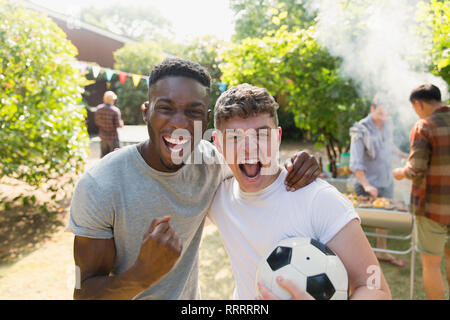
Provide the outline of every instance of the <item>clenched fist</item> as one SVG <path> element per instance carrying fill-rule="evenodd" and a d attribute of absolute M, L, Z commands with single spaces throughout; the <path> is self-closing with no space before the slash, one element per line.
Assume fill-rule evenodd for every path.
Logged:
<path fill-rule="evenodd" d="M 138 277 L 150 285 L 156 282 L 162 277 L 170 271 L 180 256 L 182 249 L 182 242 L 175 233 L 175 231 L 169 224 L 171 217 L 167 215 L 166 217 L 153 219 L 147 231 L 144 235 L 139 255 L 134 267 Z"/>

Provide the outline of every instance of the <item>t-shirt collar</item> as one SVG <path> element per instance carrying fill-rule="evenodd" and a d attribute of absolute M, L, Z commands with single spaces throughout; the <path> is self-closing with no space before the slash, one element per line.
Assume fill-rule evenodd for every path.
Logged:
<path fill-rule="evenodd" d="M 246 192 L 241 189 L 237 180 L 233 177 L 233 192 L 237 198 L 250 200 L 260 198 L 270 194 L 275 190 L 283 187 L 283 182 L 287 174 L 287 170 L 283 167 L 277 178 L 269 185 L 263 189 L 256 192 Z"/>

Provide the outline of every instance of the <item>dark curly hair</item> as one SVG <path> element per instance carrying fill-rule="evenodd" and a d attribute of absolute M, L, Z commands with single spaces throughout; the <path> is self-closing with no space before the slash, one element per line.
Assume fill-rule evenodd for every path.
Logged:
<path fill-rule="evenodd" d="M 235 116 L 246 118 L 260 114 L 269 114 L 274 120 L 275 125 L 278 126 L 278 122 L 277 111 L 279 107 L 278 103 L 274 99 L 265 88 L 258 87 L 245 83 L 233 87 L 221 94 L 216 103 L 214 110 L 214 124 L 215 128 L 219 128 L 222 122 L 227 120 Z"/>
<path fill-rule="evenodd" d="M 208 71 L 202 66 L 195 62 L 178 58 L 168 58 L 159 64 L 155 66 L 151 72 L 149 82 L 149 90 L 157 82 L 163 78 L 170 76 L 180 76 L 189 78 L 193 79 L 197 81 L 208 89 L 208 95 L 211 84 L 211 77 Z"/>

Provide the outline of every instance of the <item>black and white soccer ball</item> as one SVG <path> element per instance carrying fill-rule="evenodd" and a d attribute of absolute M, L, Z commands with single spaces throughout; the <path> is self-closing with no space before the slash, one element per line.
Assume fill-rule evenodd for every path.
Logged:
<path fill-rule="evenodd" d="M 280 275 L 287 279 L 289 279 L 299 286 L 304 289 L 317 300 L 344 300 L 348 299 L 348 277 L 347 272 L 342 262 L 336 254 L 325 245 L 315 239 L 295 237 L 297 238 L 290 238 L 280 241 L 275 248 L 264 257 L 259 264 L 257 270 L 256 280 L 262 282 L 276 295 L 281 299 L 291 299 L 291 294 L 276 283 L 276 277 Z"/>

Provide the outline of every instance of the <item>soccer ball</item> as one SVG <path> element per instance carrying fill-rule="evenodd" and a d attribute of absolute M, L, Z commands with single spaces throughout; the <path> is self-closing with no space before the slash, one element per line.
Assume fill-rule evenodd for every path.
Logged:
<path fill-rule="evenodd" d="M 257 269 L 256 280 L 261 282 L 281 299 L 291 299 L 291 294 L 276 283 L 276 277 L 280 275 L 287 279 L 292 280 L 295 284 L 304 289 L 317 300 L 344 300 L 348 299 L 348 278 L 346 270 L 338 256 L 325 245 L 314 239 L 294 237 L 280 241 L 275 248 L 264 257 L 259 264 Z"/>

